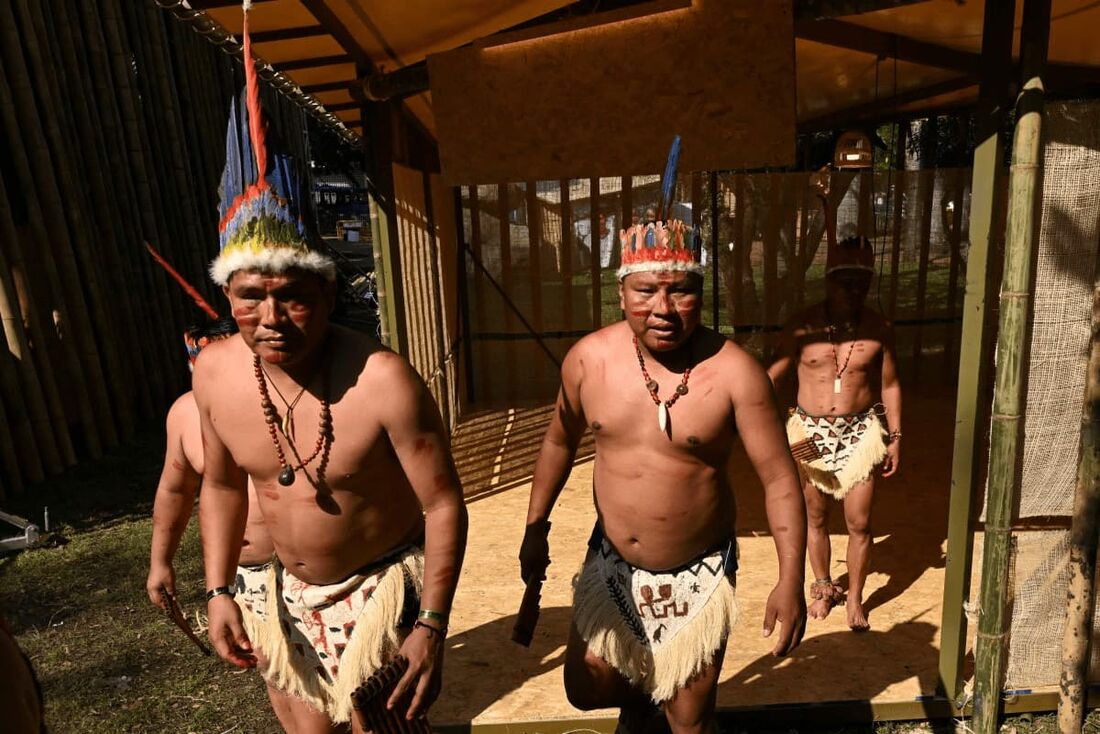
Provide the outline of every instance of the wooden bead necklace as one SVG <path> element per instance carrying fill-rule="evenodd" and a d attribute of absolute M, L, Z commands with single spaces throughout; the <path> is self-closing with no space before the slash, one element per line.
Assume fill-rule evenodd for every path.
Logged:
<path fill-rule="evenodd" d="M 673 395 L 670 399 L 662 401 L 659 396 L 659 385 L 648 373 L 645 362 L 637 337 L 635 335 L 633 342 L 641 371 L 648 391 L 657 408 L 658 416 L 658 423 L 660 430 L 666 434 L 670 433 L 669 427 L 670 423 L 669 410 L 677 401 L 680 397 L 688 393 L 688 382 L 691 372 L 691 366 L 685 369 L 681 383 L 677 386 Z"/>
<path fill-rule="evenodd" d="M 287 432 L 292 405 L 288 404 L 287 408 L 288 414 L 286 419 L 280 421 L 279 414 L 270 397 L 260 356 L 254 355 L 254 371 L 258 384 L 261 403 L 265 418 L 281 469 L 278 478 L 279 484 L 285 487 L 291 486 L 295 480 L 295 472 L 303 469 L 315 460 L 327 446 L 332 432 L 332 420 L 330 406 L 327 399 L 327 374 L 322 389 L 321 408 L 319 426 L 319 432 L 314 451 L 306 460 L 301 460 L 291 436 Z M 298 464 L 293 467 L 288 463 L 279 438 L 277 424 L 281 427 Z M 294 402 L 296 404 L 301 396 L 301 392 Z"/>

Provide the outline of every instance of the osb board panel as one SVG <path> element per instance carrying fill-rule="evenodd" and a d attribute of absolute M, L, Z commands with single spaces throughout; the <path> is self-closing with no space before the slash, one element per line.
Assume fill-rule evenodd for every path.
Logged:
<path fill-rule="evenodd" d="M 673 134 L 683 137 L 682 171 L 785 165 L 793 161 L 795 125 L 794 41 L 790 0 L 760 3 L 749 0 L 695 0 L 691 7 L 489 48 L 473 46 L 428 57 L 432 96 L 444 178 L 452 184 L 660 172 Z"/>

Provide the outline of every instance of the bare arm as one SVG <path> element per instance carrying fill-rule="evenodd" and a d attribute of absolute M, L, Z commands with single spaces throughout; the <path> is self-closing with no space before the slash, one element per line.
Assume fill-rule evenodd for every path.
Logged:
<path fill-rule="evenodd" d="M 459 481 L 438 409 L 426 386 L 408 363 L 393 353 L 380 352 L 371 359 L 386 359 L 385 382 L 391 398 L 383 407 L 382 422 L 400 463 L 425 514 L 425 574 L 422 601 L 423 608 L 449 613 L 464 556 L 467 528 L 467 514 Z"/>
<path fill-rule="evenodd" d="M 235 462 L 219 434 L 211 417 L 212 387 L 218 376 L 212 354 L 204 351 L 197 361 L 193 377 L 193 386 L 200 419 L 205 468 L 199 515 L 207 590 L 233 585 L 246 525 L 248 506 L 247 475 Z M 219 655 L 225 660 L 239 667 L 252 667 L 256 663 L 251 654 L 251 646 L 243 630 L 239 608 L 228 595 L 219 595 L 208 601 L 209 637 Z"/>
<path fill-rule="evenodd" d="M 883 344 L 881 386 L 881 397 L 886 409 L 887 430 L 894 435 L 888 446 L 888 455 L 883 467 L 883 476 L 890 476 L 897 471 L 900 461 L 900 444 L 902 420 L 902 395 L 900 382 L 898 377 L 893 328 L 889 322 L 883 322 Z"/>
<path fill-rule="evenodd" d="M 734 394 L 734 407 L 737 426 L 749 458 L 764 487 L 766 513 L 777 551 L 779 566 L 779 580 L 768 601 L 764 625 L 765 635 L 770 635 L 777 617 L 785 627 L 772 654 L 782 655 L 789 652 L 800 642 L 805 620 L 805 605 L 802 589 L 804 578 L 806 539 L 805 507 L 797 471 L 791 455 L 770 384 L 764 372 L 751 356 L 738 350 Z"/>
<path fill-rule="evenodd" d="M 524 538 L 520 549 L 521 577 L 526 582 L 533 577 L 542 578 L 549 562 L 548 525 L 550 513 L 568 478 L 586 426 L 586 422 L 580 400 L 580 390 L 584 363 L 575 347 L 567 355 L 562 366 L 562 381 L 555 407 L 535 464 Z"/>
<path fill-rule="evenodd" d="M 183 449 L 182 436 L 187 427 L 184 422 L 195 419 L 183 402 L 194 400 L 189 394 L 173 403 L 166 421 L 167 444 L 162 472 L 156 491 L 153 512 L 153 529 L 150 556 L 150 569 L 147 579 L 147 593 L 154 604 L 163 608 L 163 602 L 160 597 L 160 589 L 164 587 L 172 596 L 176 593 L 174 573 L 172 562 L 190 518 L 201 477 L 187 458 Z M 199 429 L 196 424 L 191 430 Z"/>
<path fill-rule="evenodd" d="M 382 424 L 425 515 L 425 567 L 420 610 L 449 615 L 460 572 L 467 538 L 468 518 L 458 477 L 438 409 L 422 380 L 405 360 L 391 353 L 381 352 L 371 357 L 382 362 L 385 391 L 390 397 L 382 407 Z M 407 713 L 409 720 L 424 713 L 438 695 L 442 670 L 442 629 L 446 623 L 433 618 L 419 622 L 402 646 L 400 652 L 409 662 L 409 667 L 388 702 L 394 708 L 409 689 L 416 688 Z"/>

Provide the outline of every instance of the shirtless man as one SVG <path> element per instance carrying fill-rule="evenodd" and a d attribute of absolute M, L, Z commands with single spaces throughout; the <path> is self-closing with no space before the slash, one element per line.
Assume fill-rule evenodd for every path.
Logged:
<path fill-rule="evenodd" d="M 864 305 L 873 274 L 874 252 L 869 240 L 853 237 L 830 249 L 827 260 L 825 301 L 794 316 L 782 332 L 778 357 L 767 371 L 778 391 L 793 366 L 797 365 L 797 404 L 788 422 L 788 438 L 803 475 L 809 528 L 808 541 L 810 562 L 814 575 L 809 616 L 823 620 L 843 596 L 843 590 L 831 581 L 831 547 L 827 527 L 831 497 L 842 502 L 848 532 L 847 567 L 849 582 L 846 607 L 849 626 L 855 631 L 870 629 L 862 601 L 872 543 L 870 521 L 874 484 L 873 470 L 880 464 L 884 478 L 896 473 L 900 459 L 901 393 L 895 362 L 892 324 Z M 883 408 L 876 410 L 874 383 L 878 382 Z"/>
<path fill-rule="evenodd" d="M 166 421 L 167 445 L 163 469 L 155 495 L 149 572 L 146 585 L 150 601 L 162 609 L 167 608 L 162 589 L 175 598 L 176 588 L 173 560 L 190 519 L 204 470 L 204 462 L 198 411 L 193 393 L 189 390 L 171 405 Z M 235 599 L 241 607 L 246 630 L 253 630 L 264 620 L 267 577 L 273 550 L 255 494 L 255 487 L 249 481 L 247 521 L 236 573 Z M 233 320 L 220 320 L 190 329 L 184 335 L 191 366 L 206 344 L 229 337 L 238 330 Z M 289 726 L 287 695 L 268 685 L 268 692 L 273 708 L 285 726 Z"/>
<path fill-rule="evenodd" d="M 251 479 L 276 552 L 268 590 L 267 623 L 259 633 L 258 645 L 267 659 L 265 679 L 292 696 L 296 732 L 364 731 L 353 715 L 351 693 L 396 654 L 408 660 L 408 668 L 385 705 L 411 720 L 424 714 L 438 693 L 448 616 L 464 552 L 467 518 L 445 431 L 429 391 L 407 361 L 366 336 L 329 323 L 335 299 L 335 267 L 330 258 L 309 247 L 293 195 L 288 161 L 267 149 L 248 37 L 246 12 L 244 29 L 248 135 L 241 135 L 233 114 L 228 137 L 230 168 L 238 145 L 256 163 L 254 183 L 243 169 L 228 170 L 223 179 L 221 250 L 210 269 L 214 281 L 223 287 L 241 333 L 199 355 L 193 381 L 205 450 L 206 470 L 200 503 L 211 642 L 222 658 L 242 668 L 257 664 L 231 586 L 247 516 L 247 480 Z M 270 180 L 265 165 L 273 159 Z"/>
<path fill-rule="evenodd" d="M 767 376 L 752 356 L 701 323 L 702 270 L 684 241 L 684 225 L 635 225 L 621 235 L 620 299 L 627 319 L 584 337 L 565 356 L 557 406 L 537 460 L 520 560 L 524 580 L 543 574 L 549 559 L 546 531 L 551 510 L 567 479 L 582 435 L 590 428 L 595 438 L 594 496 L 598 517 L 587 560 L 576 583 L 573 622 L 566 652 L 565 685 L 570 702 L 581 710 L 620 706 L 626 730 L 641 730 L 662 712 L 674 732 L 713 731 L 717 683 L 726 641 L 735 619 L 735 500 L 725 469 L 739 435 L 765 489 L 767 513 L 779 556 L 780 577 L 767 602 L 763 635 L 771 635 L 778 619 L 783 626 L 772 654 L 786 655 L 799 643 L 804 627 L 805 518 L 797 478 Z"/>

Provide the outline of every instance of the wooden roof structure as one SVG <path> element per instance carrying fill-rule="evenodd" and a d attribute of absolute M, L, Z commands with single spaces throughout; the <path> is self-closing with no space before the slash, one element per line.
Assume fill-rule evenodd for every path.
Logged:
<path fill-rule="evenodd" d="M 526 39 L 689 6 L 693 0 L 626 0 L 576 3 L 569 0 L 413 0 L 397 3 L 386 0 L 255 0 L 253 15 L 255 53 L 300 87 L 357 136 L 363 134 L 363 97 L 399 97 L 427 133 L 434 134 L 435 123 L 425 58 L 469 44 L 488 42 L 520 26 Z M 919 115 L 973 105 L 977 101 L 984 0 L 793 0 L 797 79 L 797 113 L 800 130 L 816 130 L 892 117 Z M 1100 82 L 1100 48 L 1093 40 L 1100 25 L 1100 6 L 1090 0 L 1053 0 L 1050 47 L 1050 77 L 1055 89 L 1080 90 Z M 240 0 L 190 0 L 186 3 L 236 36 L 241 30 Z M 1015 26 L 1019 29 L 1022 11 L 1017 4 Z"/>

